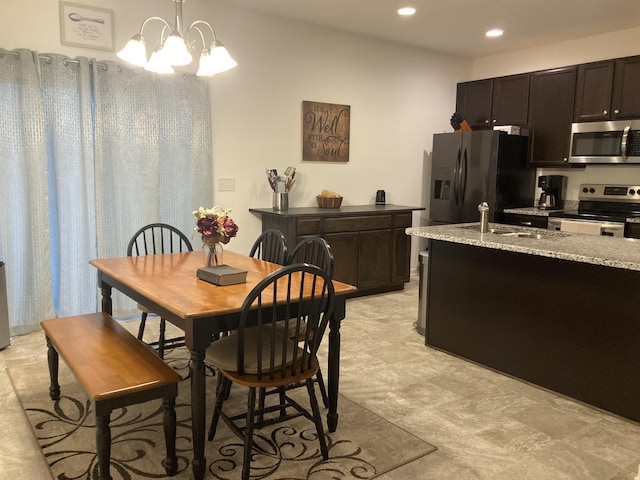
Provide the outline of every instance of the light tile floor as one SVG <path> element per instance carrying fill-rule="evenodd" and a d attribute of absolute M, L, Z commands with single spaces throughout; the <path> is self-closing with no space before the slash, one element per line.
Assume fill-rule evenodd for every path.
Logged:
<path fill-rule="evenodd" d="M 378 477 L 382 480 L 430 479 L 447 480 L 634 480 L 640 460 L 640 425 L 424 346 L 424 338 L 415 331 L 418 298 L 417 278 L 413 278 L 404 291 L 349 300 L 342 333 L 341 393 L 437 447 L 438 451 Z M 7 376 L 6 368 L 28 362 L 40 362 L 46 360 L 46 350 L 42 333 L 13 338 L 11 347 L 0 352 L 0 452 L 0 479 L 47 479 L 51 477 Z M 126 322 L 133 331 L 138 322 Z"/>

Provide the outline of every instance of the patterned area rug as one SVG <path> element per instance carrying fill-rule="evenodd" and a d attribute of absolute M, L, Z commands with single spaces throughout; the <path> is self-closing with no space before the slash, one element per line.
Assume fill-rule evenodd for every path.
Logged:
<path fill-rule="evenodd" d="M 433 452 L 436 448 L 340 395 L 339 402 L 339 423 L 337 431 L 327 435 L 330 460 L 322 460 L 313 424 L 303 417 L 257 430 L 251 472 L 251 479 L 310 480 L 339 479 L 371 479 L 424 455 Z M 62 360 L 60 366 L 61 399 L 54 403 L 48 396 L 49 377 L 46 362 L 9 369 L 13 385 L 55 478 L 62 480 L 78 479 L 93 480 L 99 478 L 95 452 L 95 422 L 92 405 Z M 161 400 L 114 411 L 111 417 L 112 437 L 111 474 L 114 480 L 166 478 L 161 462 L 165 455 Z M 243 449 L 242 442 L 221 420 L 215 439 L 206 443 L 207 472 L 205 478 L 231 480 L 241 477 Z M 179 469 L 176 479 L 192 479 L 189 379 L 180 382 L 176 411 L 178 421 L 177 442 Z M 185 349 L 169 351 L 167 362 L 185 377 L 188 370 Z M 237 405 L 240 410 L 246 406 L 246 389 L 235 385 L 225 406 Z M 212 413 L 216 379 L 209 374 L 207 381 L 208 402 L 207 415 Z M 308 405 L 307 389 L 298 389 L 293 393 L 303 404 Z"/>

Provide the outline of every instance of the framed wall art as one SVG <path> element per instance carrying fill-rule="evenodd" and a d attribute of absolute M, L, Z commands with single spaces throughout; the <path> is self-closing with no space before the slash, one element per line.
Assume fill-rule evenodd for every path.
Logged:
<path fill-rule="evenodd" d="M 60 21 L 61 43 L 65 45 L 75 46 L 100 50 L 114 51 L 114 16 L 112 10 L 62 1 L 59 4 Z"/>
<path fill-rule="evenodd" d="M 344 105 L 302 101 L 302 124 L 303 161 L 344 162 L 349 162 L 350 111 L 350 105 Z"/>

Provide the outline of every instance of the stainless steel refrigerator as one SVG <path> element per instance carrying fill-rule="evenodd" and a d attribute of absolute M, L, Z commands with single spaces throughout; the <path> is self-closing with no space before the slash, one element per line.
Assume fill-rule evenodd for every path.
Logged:
<path fill-rule="evenodd" d="M 501 222 L 503 208 L 530 207 L 534 205 L 536 169 L 527 167 L 527 137 L 507 134 L 499 131 L 487 130 L 438 134 L 433 135 L 430 206 L 429 224 L 434 224 L 479 222 L 478 203 L 487 202 L 490 207 L 489 221 Z"/>

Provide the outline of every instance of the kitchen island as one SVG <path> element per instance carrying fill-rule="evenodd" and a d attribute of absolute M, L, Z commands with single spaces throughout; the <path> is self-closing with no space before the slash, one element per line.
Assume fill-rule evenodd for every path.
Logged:
<path fill-rule="evenodd" d="M 458 224 L 406 229 L 407 234 L 429 239 L 429 251 L 426 328 L 425 340 L 428 345 L 473 361 L 633 420 L 640 421 L 640 315 L 638 296 L 640 289 L 640 243 L 635 239 L 607 238 L 530 228 L 491 224 L 489 233 L 480 233 L 478 224 Z"/>

